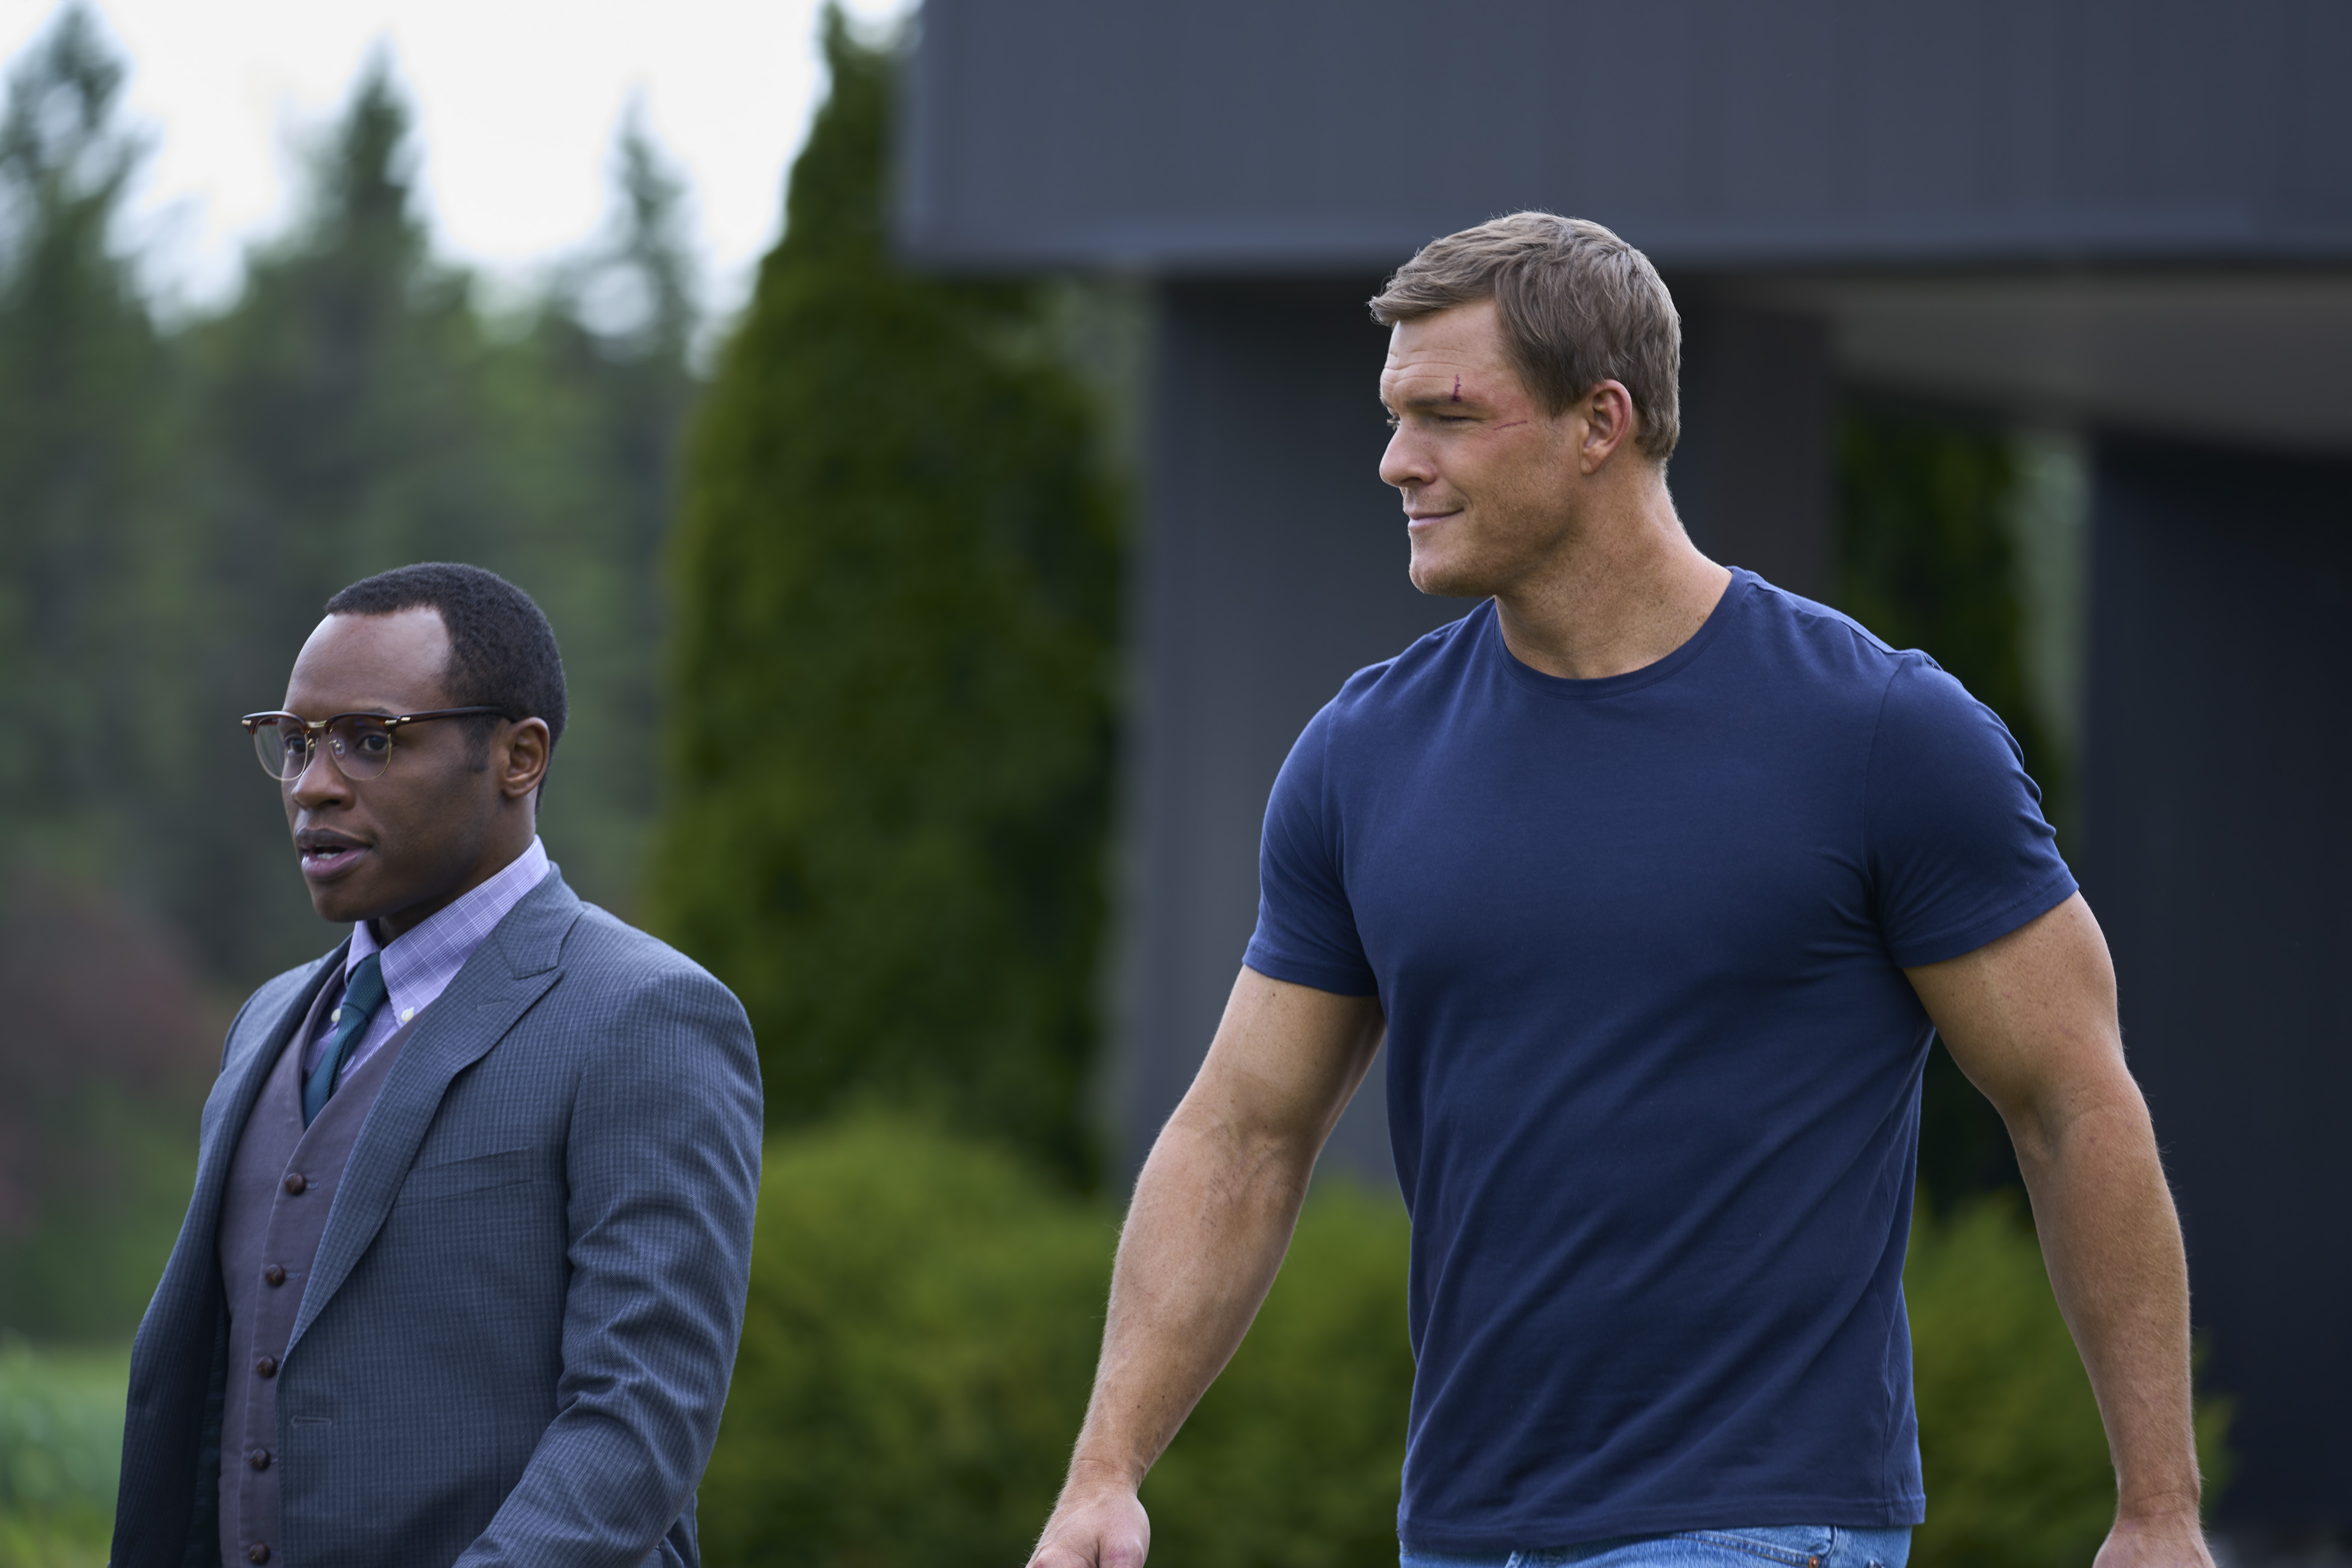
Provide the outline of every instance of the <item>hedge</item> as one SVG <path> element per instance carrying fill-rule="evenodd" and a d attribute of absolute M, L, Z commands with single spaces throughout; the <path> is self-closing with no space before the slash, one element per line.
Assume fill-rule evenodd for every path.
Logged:
<path fill-rule="evenodd" d="M 869 1117 L 777 1140 L 768 1154 L 742 1354 L 702 1501 L 703 1539 L 714 1568 L 944 1568 L 1018 1565 L 1048 1511 L 1083 1410 L 1099 1334 L 1117 1220 L 1107 1205 L 1076 1197 L 1011 1154 L 909 1121 Z M 1327 1183 L 1310 1197 L 1286 1267 L 1244 1346 L 1145 1485 L 1162 1568 L 1393 1568 L 1395 1509 L 1412 1369 L 1403 1321 L 1407 1224 L 1395 1200 Z M 2013 1206 L 1998 1198 L 1915 1227 L 1907 1274 L 1930 1518 L 1914 1544 L 1918 1568 L 2058 1568 L 2089 1562 L 2114 1506 L 2113 1480 L 2095 1404 L 2047 1286 L 2033 1237 Z M 2200 1422 L 2210 1476 L 2226 1469 L 2219 1444 L 2227 1409 L 2209 1404 Z"/>

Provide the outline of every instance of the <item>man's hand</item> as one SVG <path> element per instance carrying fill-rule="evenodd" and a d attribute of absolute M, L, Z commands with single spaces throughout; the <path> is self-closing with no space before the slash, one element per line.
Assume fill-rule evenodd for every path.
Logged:
<path fill-rule="evenodd" d="M 1134 1483 L 1083 1458 L 1073 1465 L 1072 1474 L 1030 1560 L 1029 1568 L 1143 1568 L 1149 1546 L 1150 1524 Z"/>
<path fill-rule="evenodd" d="M 2185 1512 L 2156 1517 L 2119 1517 L 2095 1560 L 2095 1568 L 2214 1568 L 2196 1509 L 2193 1504 Z"/>
<path fill-rule="evenodd" d="M 2100 1408 L 2118 1479 L 2118 1512 L 2096 1568 L 2212 1568 L 2198 1520 L 2200 1488 L 2193 1436 L 2188 1282 L 2181 1237 L 2146 1105 L 2125 1064 L 2110 956 L 2088 907 L 2078 895 L 1974 952 L 1906 972 L 1955 1061 L 2002 1114 L 2018 1155 L 2054 1295 L 2081 1354 Z"/>

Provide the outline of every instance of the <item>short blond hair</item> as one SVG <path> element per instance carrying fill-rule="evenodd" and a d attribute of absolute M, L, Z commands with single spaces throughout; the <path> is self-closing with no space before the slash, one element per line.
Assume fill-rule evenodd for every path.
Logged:
<path fill-rule="evenodd" d="M 1617 380 L 1628 389 L 1637 417 L 1634 444 L 1646 457 L 1663 463 L 1673 451 L 1679 435 L 1678 385 L 1681 327 L 1670 294 L 1647 258 L 1608 228 L 1591 221 L 1523 210 L 1432 241 L 1394 274 L 1370 306 L 1376 321 L 1390 327 L 1482 300 L 1495 300 L 1510 360 L 1531 392 L 1554 416 L 1563 412 L 1603 380 Z"/>

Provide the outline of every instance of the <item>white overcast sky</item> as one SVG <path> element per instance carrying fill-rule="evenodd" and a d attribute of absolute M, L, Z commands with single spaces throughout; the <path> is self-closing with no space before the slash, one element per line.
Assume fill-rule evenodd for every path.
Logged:
<path fill-rule="evenodd" d="M 653 138 L 691 184 L 691 223 L 716 306 L 740 303 L 752 265 L 775 237 L 784 175 L 824 84 L 815 36 L 820 0 L 98 0 L 92 9 L 131 66 L 127 107 L 153 146 L 131 216 L 155 283 L 184 303 L 216 301 L 233 286 L 245 246 L 280 230 L 294 208 L 300 147 L 331 123 L 373 48 L 383 47 L 416 113 L 425 212 L 442 253 L 518 284 L 595 235 L 610 211 L 612 146 L 628 101 L 640 98 Z M 12 63 L 58 14 L 59 0 L 0 0 L 0 54 Z M 869 32 L 903 16 L 908 0 L 849 0 L 845 8 Z"/>

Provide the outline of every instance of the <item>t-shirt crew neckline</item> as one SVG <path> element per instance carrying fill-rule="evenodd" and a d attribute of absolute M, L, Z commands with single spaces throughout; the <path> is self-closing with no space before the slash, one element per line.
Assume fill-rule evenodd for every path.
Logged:
<path fill-rule="evenodd" d="M 1514 679 L 1531 690 L 1551 698 L 1569 700 L 1588 700 L 1622 695 L 1672 677 L 1698 658 L 1735 612 L 1735 601 L 1744 598 L 1757 580 L 1753 573 L 1734 566 L 1731 578 L 1703 625 L 1684 642 L 1659 659 L 1637 668 L 1612 676 L 1584 679 L 1552 676 L 1530 667 L 1511 651 L 1500 627 L 1498 609 L 1491 598 L 1481 606 L 1486 617 L 1486 631 L 1493 655 Z"/>

